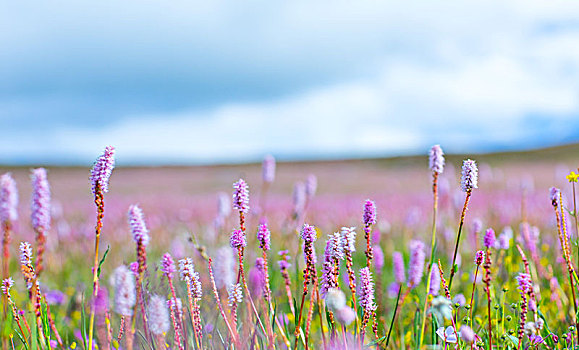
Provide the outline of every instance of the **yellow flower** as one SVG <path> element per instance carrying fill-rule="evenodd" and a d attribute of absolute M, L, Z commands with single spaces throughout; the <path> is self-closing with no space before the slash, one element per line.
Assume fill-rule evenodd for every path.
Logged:
<path fill-rule="evenodd" d="M 567 176 L 566 177 L 569 182 L 578 182 L 579 174 L 574 173 L 576 172 L 571 171 L 571 173 Z"/>

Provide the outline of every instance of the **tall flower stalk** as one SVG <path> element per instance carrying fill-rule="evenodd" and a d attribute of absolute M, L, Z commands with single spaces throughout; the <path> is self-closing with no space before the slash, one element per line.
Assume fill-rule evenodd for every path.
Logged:
<path fill-rule="evenodd" d="M 291 281 L 288 270 L 291 265 L 289 261 L 290 259 L 289 255 L 287 250 L 283 250 L 278 252 L 281 258 L 278 262 L 279 269 L 283 279 L 286 291 L 286 293 L 292 314 L 295 319 L 296 311 L 294 306 L 291 288 Z"/>
<path fill-rule="evenodd" d="M 575 313 L 576 316 L 578 312 L 576 300 L 575 286 L 573 280 L 575 276 L 576 281 L 577 279 L 576 273 L 572 265 L 571 260 L 570 247 L 569 249 L 568 241 L 562 197 L 561 191 L 553 186 L 550 190 L 550 199 L 556 215 L 557 225 L 560 243 L 561 244 L 562 254 L 566 263 L 569 276 L 569 281 Z M 576 334 L 579 342 L 579 327 L 577 327 L 577 320 L 575 320 Z"/>
<path fill-rule="evenodd" d="M 475 292 L 477 279 L 479 270 L 481 265 L 485 259 L 485 255 L 484 251 L 480 250 L 476 252 L 474 261 L 476 266 L 475 272 L 472 289 L 471 297 L 469 307 L 470 315 L 469 313 L 470 324 L 470 328 L 474 327 L 472 323 L 473 311 L 474 294 Z"/>
<path fill-rule="evenodd" d="M 368 267 L 365 267 L 360 270 L 360 295 L 359 302 L 364 312 L 361 324 L 360 333 L 360 345 L 363 345 L 365 334 L 365 328 L 373 314 L 376 309 L 376 305 L 374 301 L 374 284 L 372 280 L 372 276 L 370 271 Z"/>
<path fill-rule="evenodd" d="M 230 237 L 230 246 L 238 251 L 238 263 L 239 263 L 237 284 L 241 285 L 245 289 L 249 302 L 248 310 L 249 312 L 253 311 L 259 323 L 260 327 L 264 333 L 266 333 L 271 337 L 273 336 L 271 330 L 266 332 L 266 330 L 263 324 L 255 306 L 252 299 L 251 295 L 245 276 L 243 264 L 244 248 L 247 246 L 245 233 L 241 230 L 233 230 L 233 231 Z"/>
<path fill-rule="evenodd" d="M 133 336 L 135 332 L 136 316 L 136 308 L 140 306 L 145 333 L 147 335 L 147 323 L 142 286 L 145 273 L 147 269 L 147 255 L 146 248 L 150 240 L 149 231 L 146 226 L 143 213 L 140 207 L 136 205 L 130 205 L 128 213 L 128 221 L 134 241 L 136 244 L 137 262 L 136 281 L 136 289 L 137 301 L 135 305 L 135 309 L 132 315 L 131 330 L 130 336 Z"/>
<path fill-rule="evenodd" d="M 438 181 L 439 175 L 443 173 L 445 160 L 443 151 L 439 145 L 433 145 L 429 154 L 429 167 L 432 173 L 433 210 L 432 234 L 431 241 L 431 250 L 429 266 L 429 270 L 427 276 L 431 276 L 435 258 L 436 236 L 437 215 L 438 207 Z M 431 278 L 429 277 L 427 281 L 426 291 L 422 318 L 422 322 L 419 340 L 420 347 L 422 346 L 424 333 L 426 322 L 428 305 L 430 296 Z"/>
<path fill-rule="evenodd" d="M 364 205 L 364 210 L 363 217 L 364 229 L 366 244 L 366 249 L 365 253 L 366 257 L 366 266 L 370 268 L 373 257 L 373 251 L 371 243 L 372 226 L 376 224 L 376 207 L 374 202 L 368 199 Z"/>
<path fill-rule="evenodd" d="M 483 267 L 485 271 L 485 275 L 483 281 L 485 285 L 484 289 L 487 295 L 488 326 L 489 348 L 491 350 L 493 349 L 492 341 L 492 331 L 491 296 L 491 264 L 492 264 L 490 247 L 493 247 L 496 239 L 494 230 L 490 228 L 485 232 L 484 241 L 484 246 L 486 247 L 485 260 Z"/>
<path fill-rule="evenodd" d="M 31 176 L 33 188 L 33 193 L 31 207 L 31 220 L 33 228 L 36 233 L 37 252 L 36 267 L 36 272 L 38 276 L 44 270 L 43 260 L 46 242 L 46 235 L 50 228 L 51 215 L 50 212 L 50 189 L 45 169 L 43 168 L 33 169 Z"/>
<path fill-rule="evenodd" d="M 169 253 L 165 253 L 161 260 L 161 270 L 163 274 L 167 279 L 170 289 L 172 297 L 172 300 L 177 300 L 176 294 L 172 280 L 174 272 L 176 271 L 174 261 Z M 178 318 L 175 312 L 177 308 L 172 306 L 170 309 L 170 313 L 174 328 L 175 332 L 175 345 L 180 349 L 184 348 L 181 341 L 182 336 L 180 327 L 178 322 L 176 321 Z"/>
<path fill-rule="evenodd" d="M 270 248 L 270 239 L 271 233 L 265 221 L 259 225 L 257 234 L 257 238 L 259 245 L 262 250 L 263 268 L 264 292 L 265 296 L 268 306 L 268 313 L 269 317 L 267 318 L 268 332 L 272 337 L 270 339 L 270 344 L 274 343 L 273 333 L 273 329 L 270 321 L 274 312 L 272 300 L 272 295 L 270 286 L 269 275 L 268 261 L 267 252 Z"/>
<path fill-rule="evenodd" d="M 568 181 L 572 184 L 573 206 L 573 215 L 575 223 L 575 229 L 576 237 L 578 248 L 578 253 L 577 251 L 578 257 L 578 264 L 579 262 L 579 220 L 577 212 L 575 183 L 576 184 L 579 180 L 579 175 L 572 171 L 567 177 Z M 579 173 L 579 169 L 578 167 L 578 171 Z"/>
<path fill-rule="evenodd" d="M 0 220 L 1 228 L 3 231 L 2 250 L 3 262 L 3 278 L 5 279 L 9 277 L 10 244 L 11 240 L 11 235 L 14 222 L 18 219 L 18 214 L 17 210 L 18 202 L 18 193 L 15 182 L 10 173 L 5 173 L 0 178 Z"/>
<path fill-rule="evenodd" d="M 218 290 L 216 284 L 212 266 L 212 259 L 208 256 L 207 260 L 210 279 L 212 285 L 212 289 L 215 297 L 218 308 L 223 319 L 226 324 L 228 330 L 231 337 L 233 341 L 236 345 L 240 345 L 239 342 L 239 337 L 236 328 L 231 326 L 230 322 L 226 315 L 222 305 Z"/>
<path fill-rule="evenodd" d="M 18 308 L 11 297 L 10 290 L 14 284 L 13 278 L 9 277 L 2 281 L 1 289 L 12 311 L 13 317 L 19 327 L 20 333 L 24 336 L 24 340 L 28 349 L 28 338 L 22 327 L 21 320 L 23 321 L 27 330 L 29 335 L 32 334 L 29 326 L 25 317 L 22 317 Z"/>
<path fill-rule="evenodd" d="M 109 180 L 115 165 L 115 149 L 111 146 L 107 146 L 101 156 L 97 159 L 91 172 L 90 178 L 92 185 L 92 192 L 94 196 L 94 200 L 97 210 L 97 218 L 95 230 L 95 249 L 93 269 L 93 300 L 98 296 L 99 279 L 98 269 L 99 259 L 99 249 L 100 237 L 104 215 L 104 194 L 108 192 Z M 92 303 L 89 322 L 88 348 L 93 349 L 93 341 L 95 310 L 94 303 Z"/>
<path fill-rule="evenodd" d="M 115 295 L 114 300 L 115 310 L 121 317 L 121 326 L 120 326 L 118 339 L 120 342 L 123 333 L 127 333 L 125 342 L 128 349 L 132 349 L 133 345 L 133 335 L 131 334 L 131 324 L 128 322 L 134 314 L 135 310 L 137 294 L 135 288 L 135 274 L 126 265 L 121 265 L 115 269 L 113 276 L 113 280 Z"/>
<path fill-rule="evenodd" d="M 168 306 L 166 300 L 162 297 L 158 295 L 154 295 L 150 298 L 147 309 L 149 323 L 149 327 L 150 331 L 156 339 L 157 343 L 160 348 L 166 348 L 169 346 L 165 344 L 165 334 L 170 330 L 169 315 Z M 177 333 L 177 330 L 174 331 Z"/>
<path fill-rule="evenodd" d="M 22 242 L 20 245 L 20 266 L 27 288 L 29 291 L 29 299 L 33 306 L 37 324 L 37 328 L 38 334 L 44 334 L 44 325 L 42 321 L 41 298 L 41 294 L 37 277 L 32 260 L 32 249 L 29 242 Z"/>
<path fill-rule="evenodd" d="M 301 232 L 301 237 L 304 241 L 303 250 L 306 265 L 303 271 L 304 279 L 302 297 L 298 317 L 298 322 L 296 323 L 295 336 L 294 350 L 297 349 L 298 341 L 301 328 L 301 325 L 303 310 L 305 299 L 308 293 L 308 287 L 310 283 L 314 283 L 316 272 L 314 261 L 314 247 L 313 245 L 317 237 L 315 227 L 305 224 L 304 225 Z M 306 331 L 305 337 L 306 349 L 308 345 L 308 335 Z M 309 303 L 313 303 L 313 295 Z"/>
<path fill-rule="evenodd" d="M 193 260 L 190 258 L 187 258 L 179 260 L 179 271 L 180 279 L 186 282 L 186 287 L 193 329 L 197 348 L 201 349 L 202 347 L 203 336 L 202 332 L 200 314 L 200 308 L 199 303 L 202 296 L 202 288 L 199 275 L 194 269 Z"/>
<path fill-rule="evenodd" d="M 354 310 L 357 315 L 356 296 L 356 289 L 355 276 L 353 268 L 353 261 L 352 256 L 355 251 L 355 240 L 356 236 L 355 227 L 341 227 L 341 238 L 343 242 L 344 251 L 346 263 L 346 267 L 348 274 L 349 287 L 351 292 L 354 305 Z"/>
<path fill-rule="evenodd" d="M 245 216 L 249 211 L 249 187 L 243 179 L 239 179 L 238 182 L 234 183 L 233 186 L 234 190 L 233 195 L 233 208 L 238 210 L 239 214 L 240 226 L 241 231 L 245 234 Z"/>
<path fill-rule="evenodd" d="M 454 250 L 452 263 L 449 280 L 449 289 L 451 289 L 454 276 L 456 272 L 456 259 L 459 246 L 462 229 L 464 222 L 469 201 L 472 194 L 472 190 L 478 188 L 478 170 L 475 160 L 468 159 L 463 162 L 461 177 L 461 190 L 466 193 L 465 201 L 462 209 L 456 242 Z"/>
<path fill-rule="evenodd" d="M 531 278 L 529 274 L 525 273 L 520 273 L 516 278 L 521 297 L 521 307 L 520 320 L 518 334 L 518 349 L 520 349 L 522 344 L 522 340 L 524 335 L 526 319 L 528 308 L 527 294 L 532 287 L 531 282 Z"/>

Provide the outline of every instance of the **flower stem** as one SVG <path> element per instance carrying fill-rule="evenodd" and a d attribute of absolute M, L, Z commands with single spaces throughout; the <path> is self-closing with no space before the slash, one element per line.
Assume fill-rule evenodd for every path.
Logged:
<path fill-rule="evenodd" d="M 97 298 L 98 292 L 98 286 L 99 278 L 98 274 L 99 254 L 99 248 L 100 236 L 102 228 L 102 222 L 104 215 L 104 199 L 103 192 L 98 183 L 95 188 L 95 203 L 97 207 L 97 221 L 95 231 L 95 250 L 93 270 L 93 300 Z M 91 308 L 89 326 L 89 344 L 88 349 L 93 349 L 93 334 L 94 330 L 95 308 L 95 302 L 91 303 Z"/>
<path fill-rule="evenodd" d="M 419 348 L 422 347 L 426 321 L 428 301 L 428 298 L 431 285 L 431 279 L 432 267 L 435 260 L 436 233 L 436 227 L 438 204 L 438 188 L 437 184 L 438 178 L 438 173 L 433 171 L 433 220 L 432 229 L 431 248 L 431 252 L 428 272 L 427 277 L 427 283 L 424 304 L 421 329 L 419 340 Z"/>
<path fill-rule="evenodd" d="M 402 289 L 402 285 L 400 285 L 397 297 L 394 311 L 392 319 L 388 333 L 386 340 L 385 347 L 386 348 L 388 347 L 390 336 L 393 328 L 398 308 Z"/>
<path fill-rule="evenodd" d="M 466 196 L 464 205 L 462 211 L 457 236 L 457 238 L 453 255 L 452 265 L 451 267 L 449 281 L 449 291 L 452 286 L 453 278 L 456 272 L 456 258 L 458 250 L 461 234 L 468 205 L 472 191 L 466 191 Z"/>

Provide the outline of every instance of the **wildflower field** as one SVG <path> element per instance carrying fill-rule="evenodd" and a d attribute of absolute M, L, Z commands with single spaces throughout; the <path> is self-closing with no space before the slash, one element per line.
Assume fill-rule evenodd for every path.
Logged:
<path fill-rule="evenodd" d="M 575 196 L 579 159 L 578 146 L 524 153 L 446 157 L 438 144 L 421 156 L 395 159 L 276 164 L 274 157 L 266 156 L 262 164 L 219 166 L 139 168 L 114 166 L 124 150 L 107 147 L 90 168 L 3 168 L 0 180 L 0 221 L 2 233 L 2 288 L 1 343 L 3 349 L 375 349 L 574 349 L 579 347 L 577 320 L 579 241 Z"/>

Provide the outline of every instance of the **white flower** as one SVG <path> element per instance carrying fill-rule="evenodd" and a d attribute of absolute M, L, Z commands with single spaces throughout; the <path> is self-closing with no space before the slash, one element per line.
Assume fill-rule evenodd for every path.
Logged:
<path fill-rule="evenodd" d="M 452 326 L 448 326 L 445 331 L 444 327 L 441 327 L 437 329 L 436 334 L 440 337 L 447 343 L 457 343 L 457 335 Z"/>
<path fill-rule="evenodd" d="M 443 296 L 437 296 L 432 300 L 430 312 L 435 315 L 441 324 L 444 319 L 452 319 L 452 302 Z"/>

